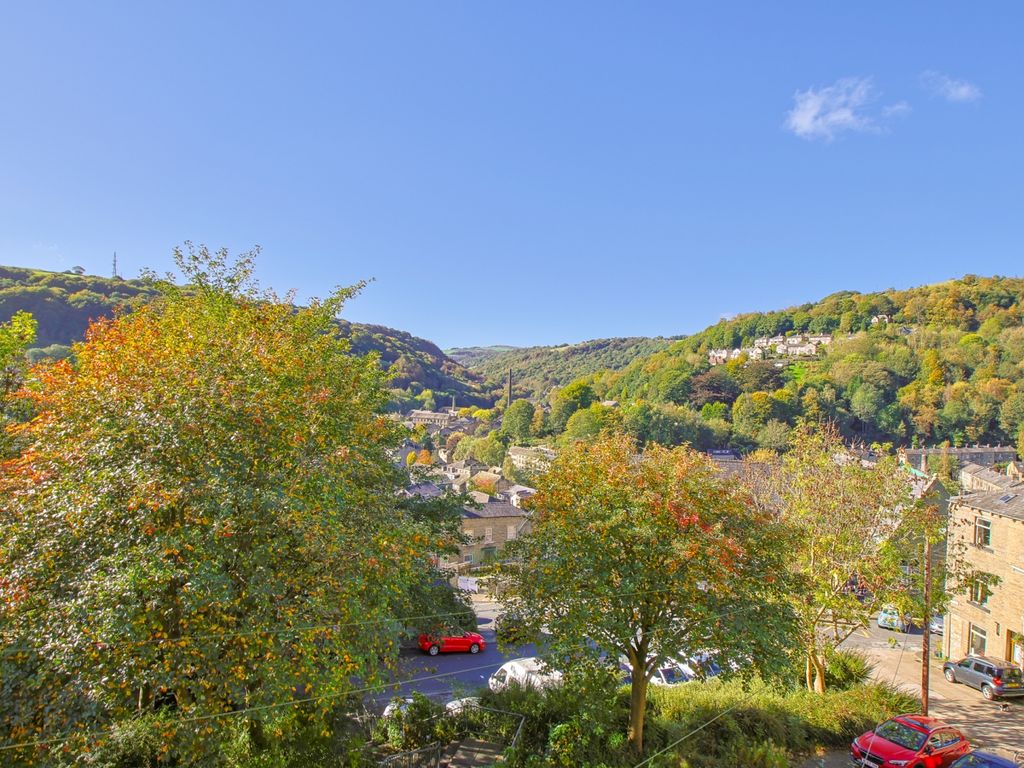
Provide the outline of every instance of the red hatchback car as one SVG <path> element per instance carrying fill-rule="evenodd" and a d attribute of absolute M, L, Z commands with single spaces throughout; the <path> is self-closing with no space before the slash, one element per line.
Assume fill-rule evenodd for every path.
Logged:
<path fill-rule="evenodd" d="M 909 714 L 895 717 L 854 739 L 851 745 L 852 765 L 858 768 L 946 768 L 956 759 L 970 751 L 970 743 L 960 731 L 938 720 L 923 715 Z"/>
<path fill-rule="evenodd" d="M 474 655 L 486 648 L 485 640 L 480 634 L 472 632 L 439 637 L 421 633 L 418 640 L 420 648 L 432 656 L 442 652 L 468 652 Z"/>

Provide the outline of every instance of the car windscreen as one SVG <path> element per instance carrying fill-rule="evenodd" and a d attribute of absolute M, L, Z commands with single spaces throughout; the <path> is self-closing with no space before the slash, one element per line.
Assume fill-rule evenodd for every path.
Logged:
<path fill-rule="evenodd" d="M 677 683 L 686 682 L 690 680 L 690 676 L 686 673 L 678 666 L 672 665 L 673 666 L 661 667 L 660 672 L 665 682 L 670 684 Z"/>
<path fill-rule="evenodd" d="M 969 754 L 962 757 L 953 764 L 950 768 L 998 768 L 995 763 L 990 761 L 986 757 L 975 754 Z"/>
<path fill-rule="evenodd" d="M 926 734 L 907 725 L 894 720 L 890 720 L 880 725 L 876 730 L 876 735 L 905 748 L 916 751 L 920 749 L 926 738 Z"/>
<path fill-rule="evenodd" d="M 1019 668 L 1013 667 L 1001 669 L 1000 674 L 1003 680 L 1013 682 L 1022 682 L 1024 679 L 1024 672 Z"/>

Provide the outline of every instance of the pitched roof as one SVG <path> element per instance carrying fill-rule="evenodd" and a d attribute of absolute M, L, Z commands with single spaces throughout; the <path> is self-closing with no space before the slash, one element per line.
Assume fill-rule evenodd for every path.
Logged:
<path fill-rule="evenodd" d="M 957 498 L 957 505 L 967 507 L 979 511 L 1008 517 L 1024 521 L 1024 485 L 1016 488 L 986 493 L 975 493 Z"/>
<path fill-rule="evenodd" d="M 513 517 L 519 518 L 524 517 L 527 513 L 523 509 L 516 507 L 507 501 L 497 500 L 490 500 L 479 509 L 463 508 L 462 512 L 462 516 L 466 518 L 490 518 Z"/>

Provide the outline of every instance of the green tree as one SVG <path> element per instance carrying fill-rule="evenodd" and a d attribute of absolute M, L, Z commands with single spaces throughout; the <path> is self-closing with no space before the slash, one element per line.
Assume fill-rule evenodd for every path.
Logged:
<path fill-rule="evenodd" d="M 526 400 L 515 400 L 505 412 L 502 422 L 501 433 L 514 440 L 521 441 L 528 439 L 531 434 L 531 427 L 535 412 L 534 404 Z"/>
<path fill-rule="evenodd" d="M 1024 389 L 1023 389 L 1012 394 L 1005 400 L 1000 409 L 1000 425 L 1005 432 L 1012 438 L 1024 424 Z"/>
<path fill-rule="evenodd" d="M 399 443 L 401 428 L 382 413 L 389 394 L 375 357 L 354 357 L 333 332 L 335 317 L 357 286 L 300 309 L 252 286 L 250 258 L 231 264 L 226 253 L 189 248 L 175 257 L 190 283 L 182 290 L 165 283 L 163 299 L 128 315 L 94 324 L 85 343 L 75 346 L 75 366 L 65 361 L 41 368 L 29 394 L 38 415 L 26 429 L 27 448 L 0 470 L 0 632 L 7 646 L 0 660 L 0 726 L 5 743 L 72 737 L 52 748 L 79 757 L 127 720 L 161 709 L 175 712 L 159 735 L 161 760 L 188 765 L 241 739 L 257 751 L 294 733 L 304 718 L 323 724 L 331 707 L 357 683 L 381 680 L 382 660 L 397 659 L 397 618 L 432 581 L 431 550 L 449 548 L 458 521 L 418 514 L 397 496 L 402 476 L 392 467 L 387 451 Z M 32 748 L 6 757 L 47 763 L 49 750 Z M 310 693 L 318 698 L 301 708 L 287 705 Z"/>
<path fill-rule="evenodd" d="M 551 639 L 546 651 L 552 663 L 570 668 L 600 659 L 614 670 L 623 655 L 632 671 L 629 738 L 638 753 L 642 751 L 647 687 L 653 673 L 666 658 L 712 650 L 723 668 L 733 659 L 768 667 L 779 664 L 789 640 L 790 612 L 784 602 L 785 540 L 770 514 L 758 512 L 735 484 L 722 478 L 708 458 L 692 450 L 655 447 L 637 456 L 632 438 L 621 434 L 567 447 L 538 483 L 533 531 L 508 546 L 514 564 L 505 567 L 509 609 L 523 618 L 523 627 L 535 633 L 547 625 Z"/>
<path fill-rule="evenodd" d="M 865 383 L 860 385 L 854 393 L 850 401 L 850 408 L 853 414 L 864 424 L 874 425 L 877 421 L 879 413 L 885 405 L 883 392 L 873 384 Z"/>
<path fill-rule="evenodd" d="M 22 311 L 14 314 L 9 321 L 0 325 L 0 459 L 4 458 L 14 449 L 6 428 L 11 422 L 24 419 L 27 415 L 24 408 L 18 409 L 11 396 L 20 386 L 23 380 L 27 363 L 26 352 L 36 338 L 37 323 L 31 314 Z"/>
<path fill-rule="evenodd" d="M 570 384 L 557 392 L 553 399 L 549 423 L 550 427 L 554 433 L 559 434 L 565 430 L 565 426 L 569 419 L 576 411 L 590 407 L 597 399 L 592 387 L 586 382 L 578 381 Z"/>
<path fill-rule="evenodd" d="M 871 613 L 900 589 L 902 574 L 893 548 L 898 532 L 904 531 L 900 510 L 912 507 L 909 479 L 890 456 L 880 458 L 876 467 L 864 467 L 857 460 L 843 458 L 847 453 L 839 434 L 831 430 L 803 428 L 791 435 L 792 450 L 781 457 L 759 456 L 759 463 L 743 477 L 762 508 L 774 511 L 791 533 L 787 561 L 795 582 L 789 593 L 790 606 L 799 619 L 799 638 L 806 666 L 806 684 L 809 690 L 825 691 L 825 662 L 832 650 L 857 629 L 867 625 Z M 868 587 L 868 598 L 861 601 L 848 586 L 857 577 Z"/>

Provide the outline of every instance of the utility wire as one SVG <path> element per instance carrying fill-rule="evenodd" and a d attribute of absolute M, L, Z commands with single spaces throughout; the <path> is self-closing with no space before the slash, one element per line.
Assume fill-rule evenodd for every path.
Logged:
<path fill-rule="evenodd" d="M 191 723 L 241 715 L 253 712 L 266 711 L 318 701 L 333 699 L 354 694 L 373 692 L 395 686 L 400 686 L 448 677 L 453 675 L 493 668 L 495 663 L 416 678 L 378 683 L 374 685 L 323 695 L 290 700 L 240 709 L 175 719 L 177 723 Z M 0 752 L 37 746 L 44 746 L 64 743 L 78 736 L 83 736 L 103 732 L 106 728 L 94 728 L 66 734 L 61 737 L 0 745 Z M 742 606 L 707 618 L 710 622 L 749 608 L 749 606 Z M 672 590 L 642 591 L 648 593 L 664 593 Z M 627 592 L 622 595 L 629 595 L 635 593 Z M 584 644 L 580 647 L 590 647 Z"/>
<path fill-rule="evenodd" d="M 347 622 L 288 627 L 275 629 L 260 629 L 211 633 L 196 635 L 183 635 L 176 637 L 156 637 L 137 640 L 111 640 L 91 639 L 85 636 L 79 638 L 86 644 L 108 648 L 130 646 L 142 646 L 153 644 L 193 642 L 262 635 L 275 635 L 322 631 L 395 622 L 400 623 L 438 618 L 446 618 L 464 615 L 464 611 L 449 612 L 399 617 L 385 617 Z M 640 594 L 662 594 L 674 591 L 670 589 L 652 590 L 644 589 L 625 592 L 615 592 L 600 597 L 625 597 Z M 52 646 L 10 646 L 0 651 L 4 655 L 33 651 L 42 651 Z"/>

